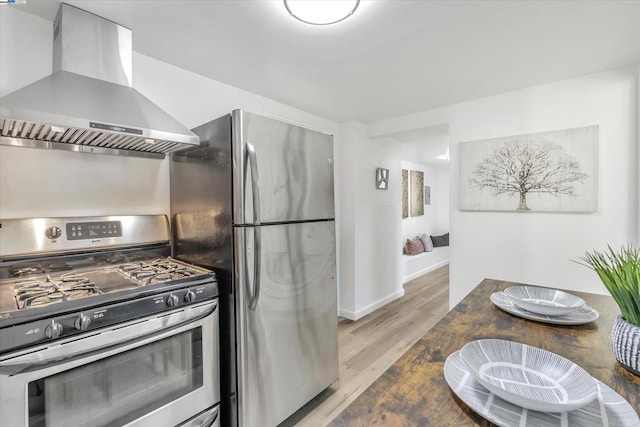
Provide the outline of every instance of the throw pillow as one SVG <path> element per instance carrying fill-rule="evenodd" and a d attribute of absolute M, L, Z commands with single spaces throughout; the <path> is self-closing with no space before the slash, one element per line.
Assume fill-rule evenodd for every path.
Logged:
<path fill-rule="evenodd" d="M 421 233 L 423 234 L 418 235 L 418 237 L 421 241 L 423 243 L 425 252 L 428 252 L 433 251 L 433 244 L 430 238 L 426 233 Z"/>
<path fill-rule="evenodd" d="M 431 240 L 433 244 L 433 247 L 436 247 L 449 246 L 449 233 L 439 236 L 431 236 Z"/>
<path fill-rule="evenodd" d="M 413 239 L 407 239 L 405 245 L 405 253 L 408 255 L 415 255 L 424 252 L 424 245 L 423 245 L 421 240 L 417 238 Z"/>

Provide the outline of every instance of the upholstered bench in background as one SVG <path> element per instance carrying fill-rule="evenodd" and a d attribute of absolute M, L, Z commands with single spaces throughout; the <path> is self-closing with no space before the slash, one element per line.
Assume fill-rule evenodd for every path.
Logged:
<path fill-rule="evenodd" d="M 409 238 L 405 240 L 403 251 L 403 283 L 407 282 L 444 265 L 448 264 L 449 260 L 449 233 L 439 236 L 429 236 L 424 232 L 413 238 Z"/>

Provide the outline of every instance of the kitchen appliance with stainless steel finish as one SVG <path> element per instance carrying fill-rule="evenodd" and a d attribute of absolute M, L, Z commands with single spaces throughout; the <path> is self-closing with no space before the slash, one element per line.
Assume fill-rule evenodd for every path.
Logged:
<path fill-rule="evenodd" d="M 61 149 L 96 153 L 163 158 L 165 153 L 198 144 L 198 137 L 167 113 L 133 88 L 132 71 L 133 67 L 132 34 L 130 29 L 62 2 L 53 26 L 53 74 L 0 98 L 0 144 L 7 145 Z"/>
<path fill-rule="evenodd" d="M 15 219 L 0 219 L 0 413 L 0 426 L 141 426 L 176 425 L 209 427 L 219 424 L 219 388 L 218 289 L 215 275 L 212 271 L 170 258 L 170 230 L 166 215 Z"/>
<path fill-rule="evenodd" d="M 215 270 L 220 284 L 221 326 L 222 421 L 225 426 L 276 426 L 338 379 L 337 336 L 336 244 L 334 223 L 333 150 L 331 136 L 242 111 L 237 111 L 192 130 L 201 138 L 202 145 L 171 155 L 171 213 L 174 236 L 174 258 Z"/>

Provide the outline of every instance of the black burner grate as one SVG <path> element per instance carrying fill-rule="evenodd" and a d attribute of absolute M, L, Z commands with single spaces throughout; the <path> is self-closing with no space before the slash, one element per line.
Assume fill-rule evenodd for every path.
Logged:
<path fill-rule="evenodd" d="M 150 262 L 138 262 L 125 264 L 119 267 L 119 271 L 126 276 L 136 281 L 140 286 L 144 286 L 192 277 L 197 275 L 196 271 L 166 259 L 158 259 Z"/>
<path fill-rule="evenodd" d="M 100 289 L 91 281 L 87 277 L 74 273 L 69 273 L 54 279 L 50 277 L 20 281 L 13 285 L 13 292 L 19 309 L 42 306 L 85 297 L 102 293 Z"/>
<path fill-rule="evenodd" d="M 65 263 L 59 262 L 61 263 L 37 263 L 16 265 L 9 268 L 10 277 L 23 277 L 31 275 L 36 275 L 67 271 L 71 270 L 73 268 L 71 266 Z"/>

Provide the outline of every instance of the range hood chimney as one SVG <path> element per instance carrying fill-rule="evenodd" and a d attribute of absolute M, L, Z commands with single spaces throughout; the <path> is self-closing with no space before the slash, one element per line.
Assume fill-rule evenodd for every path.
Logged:
<path fill-rule="evenodd" d="M 132 33 L 129 29 L 75 7 L 62 3 L 54 22 L 53 74 L 0 98 L 0 143 L 6 145 L 68 149 L 76 151 L 161 158 L 167 153 L 198 144 L 200 138 L 132 87 Z"/>

